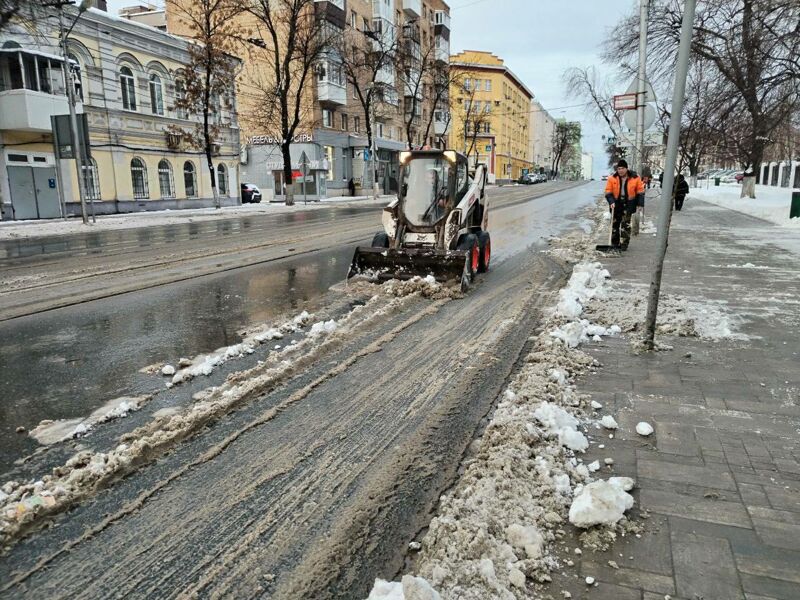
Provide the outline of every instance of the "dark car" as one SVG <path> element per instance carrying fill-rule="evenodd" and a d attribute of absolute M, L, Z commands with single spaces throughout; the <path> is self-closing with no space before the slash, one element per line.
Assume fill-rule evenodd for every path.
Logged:
<path fill-rule="evenodd" d="M 260 190 L 256 185 L 249 183 L 241 183 L 241 197 L 242 203 L 260 203 L 262 199 L 262 194 Z"/>

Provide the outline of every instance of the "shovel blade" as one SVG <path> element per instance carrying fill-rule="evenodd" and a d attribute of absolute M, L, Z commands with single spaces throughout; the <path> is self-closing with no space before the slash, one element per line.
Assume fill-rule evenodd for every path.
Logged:
<path fill-rule="evenodd" d="M 429 249 L 397 249 L 366 247 L 358 247 L 355 251 L 348 274 L 348 278 L 358 275 L 364 275 L 378 280 L 399 279 L 410 279 L 416 276 L 424 277 L 431 275 L 438 281 L 459 280 L 465 268 L 467 252 L 463 251 L 441 251 Z"/>

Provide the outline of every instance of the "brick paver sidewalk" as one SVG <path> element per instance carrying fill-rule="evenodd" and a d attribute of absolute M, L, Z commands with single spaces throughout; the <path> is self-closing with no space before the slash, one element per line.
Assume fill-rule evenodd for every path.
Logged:
<path fill-rule="evenodd" d="M 751 339 L 711 341 L 684 337 L 660 337 L 675 350 L 634 355 L 628 340 L 610 338 L 586 348 L 604 365 L 598 373 L 577 381 L 579 391 L 589 393 L 617 418 L 620 428 L 614 440 L 604 439 L 605 450 L 593 445 L 585 461 L 614 457 L 613 474 L 635 477 L 637 510 L 649 512 L 642 537 L 627 536 L 618 540 L 608 552 L 571 556 L 577 568 L 554 578 L 553 592 L 570 591 L 572 598 L 662 600 L 667 596 L 675 600 L 800 600 L 800 376 L 800 234 L 742 214 L 689 199 L 681 213 L 675 213 L 662 292 L 715 302 L 741 318 L 733 328 Z M 635 236 L 626 255 L 604 261 L 614 280 L 647 285 L 656 238 L 651 235 Z M 645 439 L 633 431 L 638 421 L 650 421 L 656 433 Z M 600 585 L 588 587 L 582 578 L 594 576 Z"/>

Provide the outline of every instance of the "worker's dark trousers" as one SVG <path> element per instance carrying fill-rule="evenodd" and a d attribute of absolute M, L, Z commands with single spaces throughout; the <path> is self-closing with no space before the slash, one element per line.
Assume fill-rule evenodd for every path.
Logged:
<path fill-rule="evenodd" d="M 676 195 L 675 198 L 675 210 L 677 211 L 681 211 L 684 203 L 685 197 L 684 195 Z"/>
<path fill-rule="evenodd" d="M 614 206 L 612 233 L 612 245 L 627 248 L 631 237 L 631 214 L 621 202 L 617 201 Z"/>

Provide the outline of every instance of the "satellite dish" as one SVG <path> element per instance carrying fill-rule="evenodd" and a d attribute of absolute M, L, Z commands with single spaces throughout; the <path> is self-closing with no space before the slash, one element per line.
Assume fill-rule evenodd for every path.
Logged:
<path fill-rule="evenodd" d="M 654 124 L 656 119 L 656 109 L 651 105 L 648 104 L 644 106 L 644 130 L 646 130 Z M 631 130 L 635 131 L 637 123 L 637 110 L 626 110 L 623 115 L 623 119 L 626 126 Z"/>

